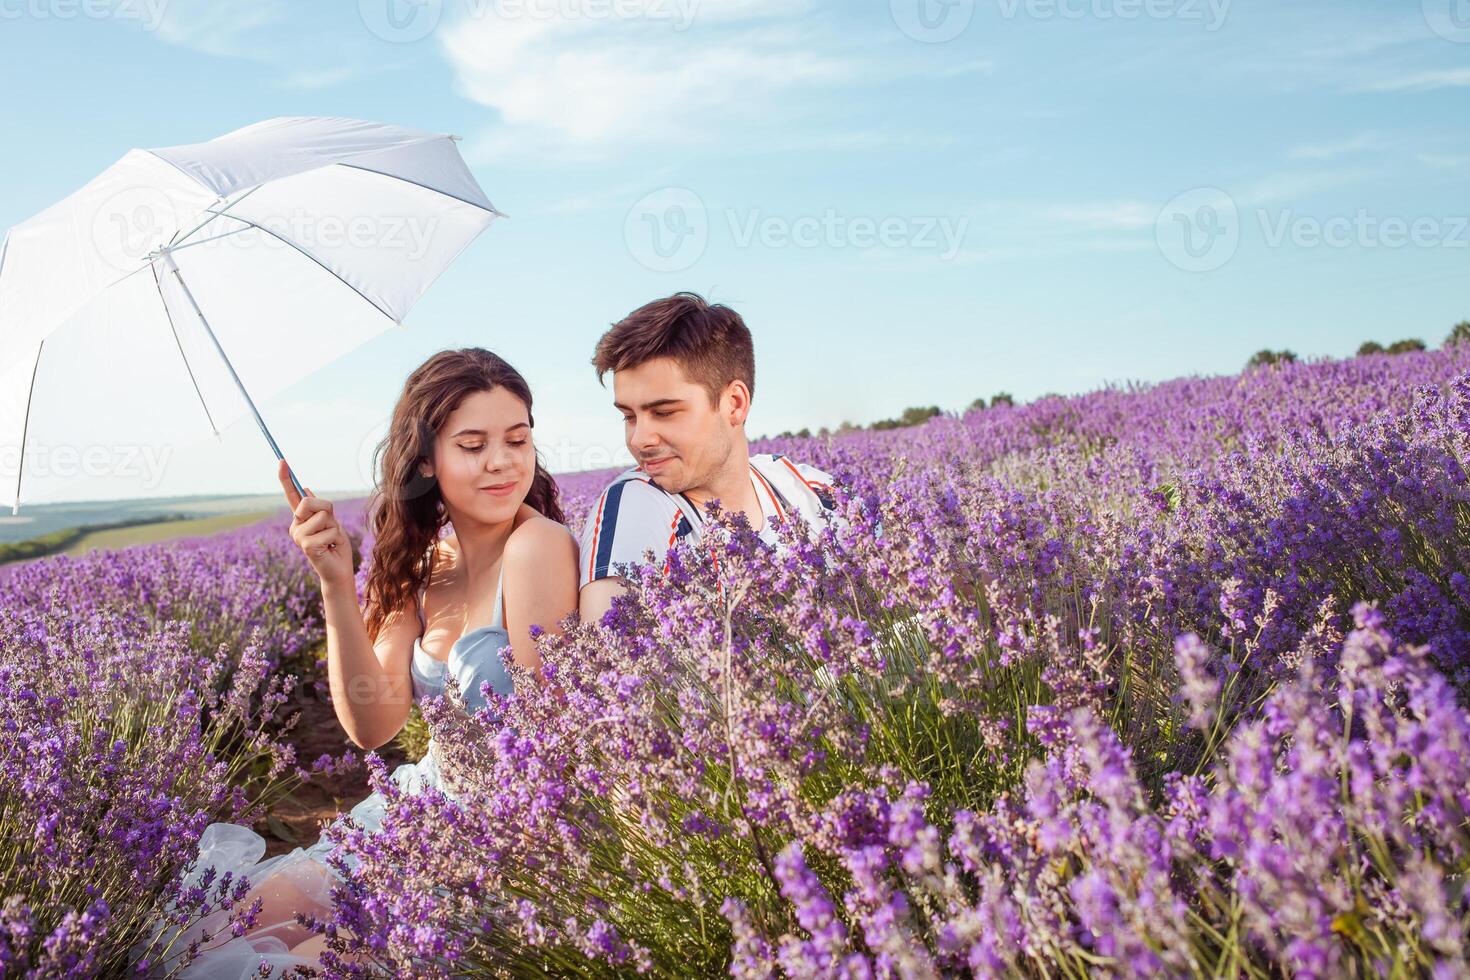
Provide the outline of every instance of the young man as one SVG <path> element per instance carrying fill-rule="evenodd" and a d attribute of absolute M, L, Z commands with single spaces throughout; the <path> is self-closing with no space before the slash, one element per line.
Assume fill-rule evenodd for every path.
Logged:
<path fill-rule="evenodd" d="M 696 294 L 684 292 L 646 304 L 615 325 L 599 341 L 592 360 L 600 381 L 609 370 L 613 375 L 614 405 L 624 418 L 626 445 L 638 465 L 619 475 L 600 496 L 581 533 L 580 614 L 584 621 L 601 616 L 624 586 L 615 569 L 620 563 L 642 563 L 650 550 L 658 561 L 679 540 L 698 541 L 705 519 L 703 504 L 718 497 L 723 512 L 741 511 L 766 542 L 776 541 L 770 519 L 798 512 L 811 524 L 819 524 L 833 512 L 832 478 L 823 471 L 776 454 L 750 455 L 745 428 L 755 384 L 752 336 L 740 316 L 727 306 L 710 304 Z"/>

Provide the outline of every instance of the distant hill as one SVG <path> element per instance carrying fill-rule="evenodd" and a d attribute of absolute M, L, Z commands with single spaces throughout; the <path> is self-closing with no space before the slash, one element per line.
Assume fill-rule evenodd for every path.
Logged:
<path fill-rule="evenodd" d="M 250 495 L 202 495 L 162 498 L 86 501 L 46 504 L 22 504 L 19 514 L 12 516 L 9 507 L 0 506 L 0 544 L 13 544 L 85 527 L 96 528 L 128 526 L 157 521 L 207 518 L 284 509 L 285 503 L 281 493 Z M 356 489 L 347 491 L 324 491 L 323 495 L 334 500 L 348 500 L 366 496 L 366 490 Z"/>

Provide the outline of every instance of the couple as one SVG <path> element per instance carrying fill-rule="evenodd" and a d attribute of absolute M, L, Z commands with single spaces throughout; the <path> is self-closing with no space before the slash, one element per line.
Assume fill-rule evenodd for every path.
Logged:
<path fill-rule="evenodd" d="M 623 417 L 627 447 L 637 462 L 602 491 L 577 540 L 564 522 L 554 479 L 539 463 L 532 439 L 531 394 L 522 376 L 498 356 L 478 348 L 439 352 L 411 374 L 395 408 L 369 513 L 374 540 L 364 608 L 358 608 L 350 545 L 326 500 L 294 492 L 284 460 L 278 472 L 294 517 L 289 531 L 322 581 L 332 699 L 339 720 L 354 743 L 370 750 L 391 741 L 403 727 L 413 701 L 442 693 L 451 672 L 471 712 L 486 706 L 482 685 L 503 696 L 514 689 L 503 651 L 533 679 L 541 667 L 532 627 L 554 632 L 576 611 L 584 622 L 601 617 L 623 587 L 618 567 L 662 556 L 679 540 L 698 541 L 708 500 L 719 499 L 724 511 L 741 510 L 764 540 L 775 542 L 771 519 L 797 512 L 812 524 L 830 518 L 834 503 L 828 474 L 778 455 L 750 455 L 744 425 L 752 403 L 754 359 L 751 335 L 737 312 L 687 292 L 646 304 L 612 327 L 598 342 L 592 360 L 600 378 L 613 374 L 614 406 Z M 279 969 L 316 964 L 325 940 L 296 923 L 295 912 L 329 919 L 335 873 L 326 865 L 327 841 L 262 861 L 265 841 L 248 828 L 219 822 L 205 829 L 196 870 L 211 866 L 248 877 L 262 908 L 253 929 L 245 936 L 210 942 L 184 977 L 246 977 L 264 962 Z M 392 777 L 406 790 L 441 784 L 432 740 L 423 760 L 398 766 Z M 385 804 L 376 792 L 352 808 L 353 820 L 374 830 L 382 822 Z"/>

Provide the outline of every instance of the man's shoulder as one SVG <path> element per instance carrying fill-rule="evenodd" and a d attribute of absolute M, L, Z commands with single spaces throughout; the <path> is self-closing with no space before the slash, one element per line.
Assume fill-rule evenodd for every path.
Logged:
<path fill-rule="evenodd" d="M 677 535 L 680 511 L 674 497 L 652 483 L 646 474 L 634 468 L 617 475 L 598 496 L 584 524 L 581 539 L 582 584 L 616 574 L 617 564 L 639 562 L 650 549 L 657 555 L 669 547 L 671 533 Z"/>
<path fill-rule="evenodd" d="M 617 523 L 620 519 L 625 521 L 630 514 L 667 514 L 679 508 L 672 496 L 652 482 L 648 476 L 635 466 L 615 476 L 598 495 L 589 518 L 588 525 Z"/>
<path fill-rule="evenodd" d="M 794 502 L 798 500 L 812 502 L 822 509 L 831 511 L 835 506 L 833 487 L 834 481 L 831 475 L 813 465 L 796 461 L 781 453 L 752 454 L 749 461 L 765 478 L 776 486 Z"/>

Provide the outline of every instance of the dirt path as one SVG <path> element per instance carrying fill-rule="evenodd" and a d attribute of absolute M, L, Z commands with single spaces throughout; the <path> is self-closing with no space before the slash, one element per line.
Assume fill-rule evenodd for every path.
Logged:
<path fill-rule="evenodd" d="M 280 802 L 268 816 L 257 823 L 254 828 L 267 839 L 267 856 L 285 853 L 297 846 L 309 845 L 319 838 L 321 824 L 346 811 L 369 794 L 366 766 L 358 766 L 350 775 L 338 777 L 322 777 L 298 787 L 294 793 Z M 323 754 L 338 756 L 353 747 L 337 719 L 329 700 L 310 691 L 308 681 L 297 704 L 302 716 L 286 740 L 295 747 L 298 762 L 305 766 Z M 377 751 L 390 768 L 406 760 L 403 752 L 392 742 Z"/>

